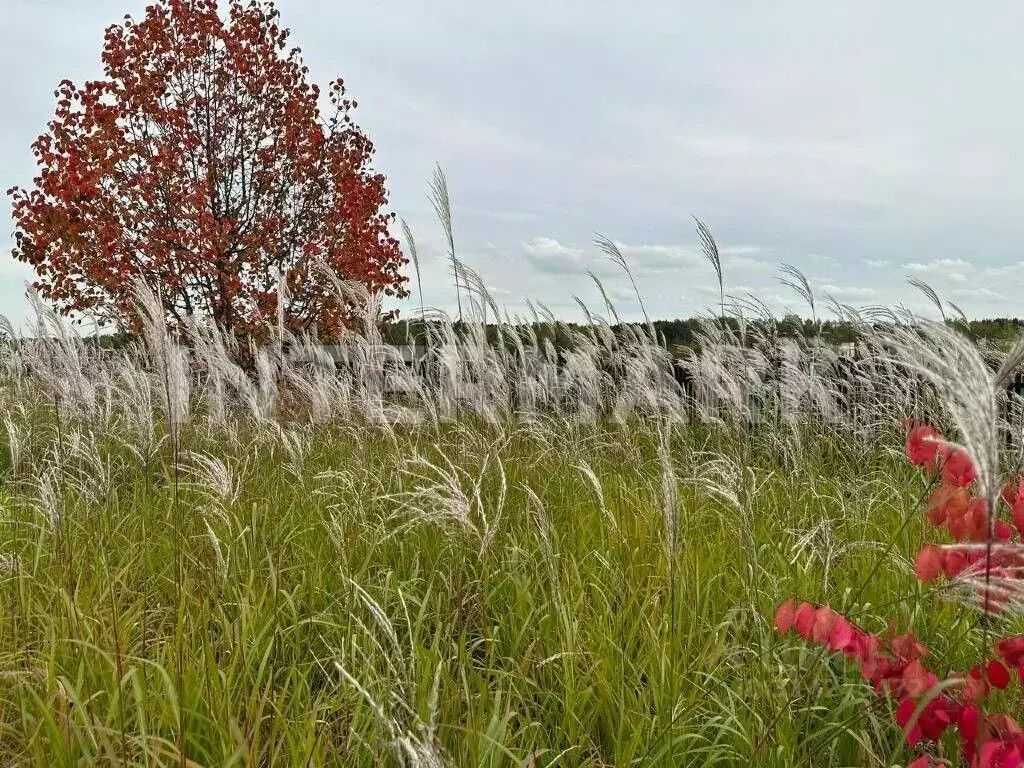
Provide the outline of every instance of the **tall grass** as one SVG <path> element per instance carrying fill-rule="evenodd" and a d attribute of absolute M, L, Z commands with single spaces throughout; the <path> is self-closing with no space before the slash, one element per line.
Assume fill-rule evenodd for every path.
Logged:
<path fill-rule="evenodd" d="M 923 612 L 924 589 L 906 578 L 912 565 L 901 557 L 923 538 L 916 512 L 923 481 L 899 457 L 900 420 L 924 409 L 970 433 L 967 416 L 927 393 L 957 366 L 955 348 L 916 377 L 893 351 L 914 336 L 895 315 L 887 332 L 866 323 L 863 356 L 849 365 L 807 340 L 780 340 L 768 330 L 733 332 L 715 318 L 704 325 L 698 350 L 682 361 L 694 391 L 680 389 L 668 354 L 645 329 L 612 325 L 599 315 L 559 353 L 542 341 L 535 325 L 504 323 L 496 345 L 483 322 L 496 314 L 481 282 L 464 273 L 463 323 L 431 325 L 431 366 L 407 370 L 374 334 L 375 299 L 339 283 L 367 306 L 366 326 L 346 339 L 338 366 L 307 338 L 253 352 L 250 373 L 232 362 L 233 341 L 197 324 L 187 346 L 159 331 L 149 297 L 139 299 L 153 322 L 142 347 L 108 357 L 60 329 L 42 308 L 39 333 L 6 345 L 0 413 L 7 450 L 0 455 L 0 758 L 12 765 L 407 765 L 414 766 L 895 765 L 910 757 L 889 710 L 854 674 L 773 633 L 767 620 L 782 597 L 797 594 L 843 606 L 865 627 L 909 620 L 934 653 L 960 665 L 981 631 L 953 603 Z"/>

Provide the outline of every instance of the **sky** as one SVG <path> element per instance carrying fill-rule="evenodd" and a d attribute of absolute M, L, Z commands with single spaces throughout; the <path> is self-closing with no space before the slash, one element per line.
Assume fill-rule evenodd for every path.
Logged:
<path fill-rule="evenodd" d="M 833 2 L 820 0 L 697 2 L 686 0 L 465 2 L 280 0 L 277 5 L 318 84 L 340 75 L 359 104 L 353 116 L 377 147 L 373 167 L 387 175 L 391 208 L 411 225 L 420 250 L 425 305 L 451 311 L 456 304 L 441 232 L 426 194 L 435 163 L 445 170 L 452 199 L 457 255 L 484 278 L 496 300 L 512 314 L 525 313 L 528 298 L 566 319 L 579 319 L 576 297 L 597 310 L 603 303 L 586 270 L 597 273 L 623 318 L 641 317 L 629 280 L 593 245 L 596 233 L 613 238 L 630 264 L 650 315 L 667 319 L 711 311 L 718 300 L 716 277 L 700 252 L 692 215 L 707 221 L 720 245 L 726 293 L 756 296 L 778 312 L 808 310 L 779 280 L 779 265 L 794 264 L 810 278 L 817 295 L 857 306 L 898 303 L 926 313 L 928 304 L 906 279 L 921 278 L 971 316 L 1021 316 L 1015 292 L 1024 277 L 1024 151 L 1024 45 L 1024 3 L 993 1 L 980 6 L 947 0 Z M 139 18 L 146 3 L 123 0 L 0 0 L 0 188 L 29 184 L 36 171 L 29 146 L 53 115 L 57 82 L 99 77 L 103 29 L 129 13 Z M 9 257 L 14 226 L 5 200 L 0 218 L 0 312 L 19 322 L 27 315 L 24 287 L 32 272 Z M 414 281 L 405 309 L 420 305 Z"/>

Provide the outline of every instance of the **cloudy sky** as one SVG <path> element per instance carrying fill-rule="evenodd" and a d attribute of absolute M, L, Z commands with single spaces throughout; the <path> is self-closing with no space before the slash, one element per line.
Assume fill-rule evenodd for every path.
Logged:
<path fill-rule="evenodd" d="M 438 228 L 426 195 L 434 162 L 444 166 L 453 198 L 457 250 L 514 313 L 529 297 L 568 319 L 577 316 L 574 295 L 597 308 L 600 299 L 585 270 L 599 273 L 623 316 L 638 316 L 627 282 L 592 244 L 598 231 L 616 240 L 630 263 L 652 315 L 687 317 L 717 302 L 713 273 L 699 255 L 691 214 L 707 220 L 721 245 L 727 292 L 751 292 L 780 310 L 801 305 L 778 281 L 778 265 L 791 262 L 809 275 L 817 291 L 851 304 L 925 304 L 905 279 L 920 277 L 972 315 L 1021 315 L 1015 292 L 1024 277 L 1024 154 L 1016 151 L 1024 136 L 1024 47 L 1020 43 L 1024 3 L 1002 2 L 783 0 L 710 3 L 685 0 L 464 2 L 279 0 L 278 5 L 317 82 L 341 75 L 359 104 L 356 119 L 377 145 L 376 166 L 388 176 L 393 208 L 411 224 L 421 249 L 426 304 L 450 310 L 455 305 Z M 53 88 L 63 76 L 79 81 L 98 76 L 103 28 L 127 12 L 141 16 L 145 3 L 126 0 L 2 0 L 0 62 L 4 74 L 0 115 L 0 187 L 28 183 L 35 172 L 29 146 L 53 113 Z M 0 240 L 0 313 L 23 318 L 26 269 L 8 257 L 13 224 L 5 202 Z"/>

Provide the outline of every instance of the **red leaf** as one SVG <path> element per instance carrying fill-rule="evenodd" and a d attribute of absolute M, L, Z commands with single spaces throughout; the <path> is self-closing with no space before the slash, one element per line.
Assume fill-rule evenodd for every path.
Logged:
<path fill-rule="evenodd" d="M 901 701 L 897 707 L 895 715 L 897 722 L 904 729 L 916 710 L 917 703 L 914 699 L 906 698 Z"/>
<path fill-rule="evenodd" d="M 810 641 L 811 639 L 816 616 L 816 610 L 810 603 L 804 602 L 797 609 L 794 619 L 794 626 L 798 634 L 806 641 Z"/>
<path fill-rule="evenodd" d="M 906 449 L 908 457 L 913 464 L 919 466 L 924 466 L 934 461 L 940 445 L 941 435 L 936 429 L 928 425 L 917 425 L 911 429 L 906 439 Z"/>
<path fill-rule="evenodd" d="M 998 660 L 992 659 L 988 664 L 986 668 L 986 676 L 991 685 L 999 689 L 1006 688 L 1010 680 L 1010 674 L 1005 665 Z"/>
<path fill-rule="evenodd" d="M 855 639 L 856 633 L 854 628 L 845 617 L 839 615 L 830 633 L 828 640 L 828 648 L 833 651 L 841 651 L 846 650 Z"/>
<path fill-rule="evenodd" d="M 935 580 L 942 573 L 943 558 L 941 550 L 934 546 L 928 545 L 919 552 L 915 562 L 915 574 L 920 581 L 927 583 Z"/>
<path fill-rule="evenodd" d="M 947 451 L 942 464 L 942 477 L 945 482 L 956 487 L 965 488 L 970 485 L 976 477 L 976 470 L 970 457 L 963 448 L 953 447 Z"/>
<path fill-rule="evenodd" d="M 979 713 L 976 706 L 968 704 L 961 709 L 958 720 L 958 725 L 962 739 L 969 742 L 973 742 L 976 738 L 978 733 L 979 717 Z"/>
<path fill-rule="evenodd" d="M 778 608 L 775 615 L 775 626 L 778 631 L 784 634 L 789 632 L 793 627 L 795 616 L 795 611 L 794 600 L 791 598 L 782 603 Z"/>

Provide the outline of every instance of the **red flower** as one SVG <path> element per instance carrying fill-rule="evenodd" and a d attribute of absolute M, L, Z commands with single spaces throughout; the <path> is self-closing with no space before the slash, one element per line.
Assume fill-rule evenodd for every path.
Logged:
<path fill-rule="evenodd" d="M 914 659 L 905 668 L 901 677 L 902 690 L 909 696 L 918 697 L 922 696 L 938 683 L 937 676 L 927 670 L 919 659 Z"/>
<path fill-rule="evenodd" d="M 936 525 L 947 524 L 952 532 L 959 528 L 964 528 L 963 519 L 968 511 L 970 503 L 970 497 L 965 489 L 944 485 L 934 491 L 929 498 L 926 515 L 930 522 Z"/>
<path fill-rule="evenodd" d="M 917 704 L 915 700 L 911 698 L 904 698 L 897 707 L 895 715 L 897 722 L 906 732 L 906 739 L 909 746 L 914 747 L 920 739 L 921 733 L 920 729 L 917 724 L 908 730 L 907 727 L 913 715 L 917 708 Z"/>
<path fill-rule="evenodd" d="M 910 632 L 892 637 L 888 644 L 890 651 L 898 658 L 905 661 L 909 661 L 922 658 L 928 655 L 928 650 L 916 637 L 913 633 Z"/>
<path fill-rule="evenodd" d="M 980 768 L 1021 768 L 1024 764 L 1024 759 L 1019 746 L 1004 741 L 1000 739 L 985 742 L 981 747 L 978 764 Z"/>
<path fill-rule="evenodd" d="M 969 564 L 969 560 L 965 552 L 954 549 L 948 549 L 943 551 L 943 570 L 948 578 L 953 578 L 960 574 Z"/>

